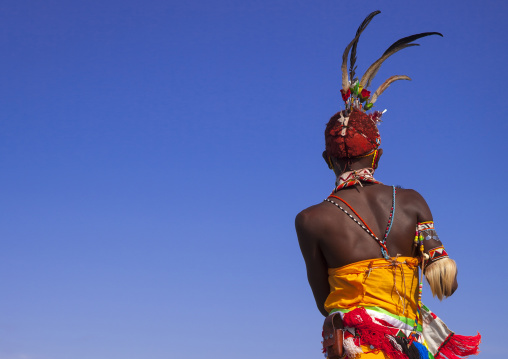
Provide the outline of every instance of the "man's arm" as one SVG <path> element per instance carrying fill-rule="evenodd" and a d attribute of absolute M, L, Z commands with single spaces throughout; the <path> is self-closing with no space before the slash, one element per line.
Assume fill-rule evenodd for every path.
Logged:
<path fill-rule="evenodd" d="M 295 220 L 295 225 L 301 251 L 305 260 L 308 280 L 312 290 L 319 311 L 325 316 L 329 315 L 324 306 L 325 301 L 330 291 L 328 280 L 328 269 L 327 264 L 319 245 L 319 235 L 320 227 L 313 215 L 306 210 L 298 214 Z"/>
<path fill-rule="evenodd" d="M 422 196 L 415 191 L 415 195 L 419 206 L 418 215 L 418 224 L 423 223 L 419 227 L 420 232 L 423 237 L 424 251 L 426 255 L 425 267 L 422 269 L 431 288 L 433 295 L 438 297 L 441 301 L 445 297 L 451 296 L 455 292 L 458 287 L 457 274 L 458 273 L 455 261 L 449 258 L 444 248 L 443 244 L 440 240 L 434 227 L 433 218 L 430 209 Z"/>

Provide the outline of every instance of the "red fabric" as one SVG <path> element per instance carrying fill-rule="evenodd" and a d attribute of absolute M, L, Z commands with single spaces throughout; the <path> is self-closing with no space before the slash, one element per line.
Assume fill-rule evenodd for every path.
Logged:
<path fill-rule="evenodd" d="M 479 345 L 481 342 L 481 336 L 479 333 L 475 336 L 465 336 L 453 334 L 449 340 L 445 340 L 444 345 L 439 348 L 438 352 L 435 357 L 437 359 L 441 358 L 454 359 L 461 359 L 462 357 L 466 357 L 470 355 L 477 355 L 479 352 Z"/>
<path fill-rule="evenodd" d="M 357 308 L 344 315 L 343 322 L 344 326 L 349 327 L 353 327 L 359 332 L 361 343 L 365 345 L 372 345 L 374 348 L 382 350 L 390 359 L 407 359 L 408 357 L 404 353 L 397 350 L 390 341 L 389 338 L 392 334 L 390 329 L 373 321 L 364 308 Z"/>
<path fill-rule="evenodd" d="M 341 112 L 339 112 L 332 117 L 326 126 L 325 135 L 326 149 L 328 156 L 342 158 L 353 158 L 361 156 L 370 152 L 378 147 L 380 142 L 380 137 L 377 125 L 380 114 L 376 112 L 372 114 L 367 114 L 354 108 L 349 115 L 349 120 L 346 127 L 345 136 L 342 135 L 343 125 L 337 120 L 340 118 Z M 348 115 L 342 112 L 344 116 Z"/>

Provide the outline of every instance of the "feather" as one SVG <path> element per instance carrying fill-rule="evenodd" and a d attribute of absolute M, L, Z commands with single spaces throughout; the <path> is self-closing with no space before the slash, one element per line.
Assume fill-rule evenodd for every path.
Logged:
<path fill-rule="evenodd" d="M 412 35 L 399 39 L 388 48 L 383 55 L 389 52 L 395 48 L 401 45 L 410 43 L 420 38 L 432 35 L 438 35 L 442 37 L 444 36 L 441 33 L 437 32 L 424 32 L 426 33 L 421 33 Z"/>
<path fill-rule="evenodd" d="M 349 88 L 349 83 L 347 67 L 347 60 L 351 47 L 357 43 L 360 36 L 370 22 L 374 16 L 380 13 L 380 11 L 374 11 L 367 16 L 362 23 L 358 29 L 354 39 L 351 41 L 345 49 L 342 58 L 342 64 L 341 68 L 342 74 L 342 87 L 345 93 Z M 356 53 L 356 47 L 355 50 Z"/>
<path fill-rule="evenodd" d="M 437 35 L 444 36 L 437 32 L 426 32 L 405 37 L 396 41 L 385 51 L 381 57 L 370 66 L 362 77 L 359 85 L 366 89 L 370 85 L 372 80 L 375 76 L 379 70 L 383 62 L 389 57 L 399 51 L 405 48 L 412 46 L 419 46 L 419 44 L 409 44 L 412 42 L 422 37 L 433 35 Z"/>
<path fill-rule="evenodd" d="M 349 70 L 351 81 L 353 81 L 355 75 L 356 65 L 355 67 L 356 59 L 356 52 L 357 46 L 359 39 L 359 37 L 361 34 L 366 28 L 375 15 L 376 16 L 377 15 L 382 12 L 378 10 L 369 14 L 360 25 L 357 30 L 355 37 L 356 39 L 353 44 L 351 49 L 350 62 L 350 68 Z"/>
<path fill-rule="evenodd" d="M 381 85 L 378 88 L 374 93 L 372 97 L 369 102 L 373 104 L 376 102 L 378 97 L 394 82 L 398 80 L 410 80 L 412 79 L 405 75 L 394 75 L 389 78 Z"/>
<path fill-rule="evenodd" d="M 395 53 L 405 48 L 413 46 L 420 46 L 417 44 L 405 44 L 407 45 L 402 45 L 392 50 L 388 53 L 384 54 L 369 67 L 362 77 L 360 81 L 360 85 L 363 88 L 368 88 L 372 80 L 376 75 L 380 68 L 382 63 L 389 57 Z"/>

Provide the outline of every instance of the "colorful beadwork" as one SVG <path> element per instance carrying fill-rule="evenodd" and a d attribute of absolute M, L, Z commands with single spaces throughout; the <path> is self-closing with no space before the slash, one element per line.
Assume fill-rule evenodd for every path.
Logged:
<path fill-rule="evenodd" d="M 421 256 L 421 265 L 420 278 L 418 290 L 417 313 L 415 321 L 415 325 L 413 331 L 417 332 L 417 326 L 422 317 L 421 311 L 422 305 L 423 278 L 423 269 L 425 265 L 425 262 L 428 257 L 425 256 L 424 247 L 423 243 L 424 239 L 423 233 L 424 231 L 434 229 L 434 224 L 431 220 L 426 222 L 422 222 L 417 224 L 414 242 L 415 242 L 415 246 L 419 247 L 419 249 Z"/>
<path fill-rule="evenodd" d="M 417 231 L 419 231 L 419 232 L 432 229 L 432 230 L 436 229 L 434 227 L 434 222 L 432 221 L 424 221 L 426 222 L 421 222 L 417 224 Z"/>
<path fill-rule="evenodd" d="M 425 240 L 429 240 L 434 239 L 432 240 L 440 241 L 438 236 L 434 227 L 434 222 L 430 221 L 418 223 L 417 232 L 418 230 Z"/>
<path fill-rule="evenodd" d="M 381 248 L 382 254 L 385 259 L 389 259 L 389 257 L 386 251 L 385 252 L 387 238 L 391 230 L 395 213 L 395 204 L 396 188 L 397 187 L 393 186 L 392 197 L 392 206 L 390 212 L 388 223 L 385 234 L 383 240 L 384 247 Z"/>
<path fill-rule="evenodd" d="M 361 169 L 345 172 L 338 177 L 336 181 L 336 188 L 332 192 L 332 194 L 337 192 L 341 189 L 359 184 L 362 186 L 361 181 L 366 182 L 378 184 L 382 184 L 373 178 L 374 168 L 363 168 Z"/>
<path fill-rule="evenodd" d="M 376 169 L 378 164 L 379 153 L 378 149 L 375 149 L 374 151 L 374 155 L 372 161 L 371 167 L 374 169 Z"/>
<path fill-rule="evenodd" d="M 436 247 L 429 250 L 429 253 L 430 261 L 433 261 L 444 258 L 444 257 L 448 257 L 448 255 L 444 248 L 444 246 L 438 246 L 440 247 Z"/>

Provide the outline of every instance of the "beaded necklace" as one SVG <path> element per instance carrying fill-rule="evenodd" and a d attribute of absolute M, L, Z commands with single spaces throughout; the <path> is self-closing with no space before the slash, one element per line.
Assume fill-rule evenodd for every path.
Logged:
<path fill-rule="evenodd" d="M 392 185 L 392 204 L 388 221 L 386 229 L 382 240 L 379 239 L 370 228 L 358 213 L 343 199 L 332 194 L 324 200 L 333 204 L 345 213 L 350 218 L 369 234 L 381 247 L 382 254 L 384 259 L 390 260 L 390 256 L 388 255 L 388 251 L 386 245 L 386 241 L 392 227 L 395 211 L 395 207 L 396 187 Z M 337 203 L 328 198 L 332 197 L 337 199 L 344 203 L 358 218 L 360 221 L 355 218 L 346 210 Z"/>

